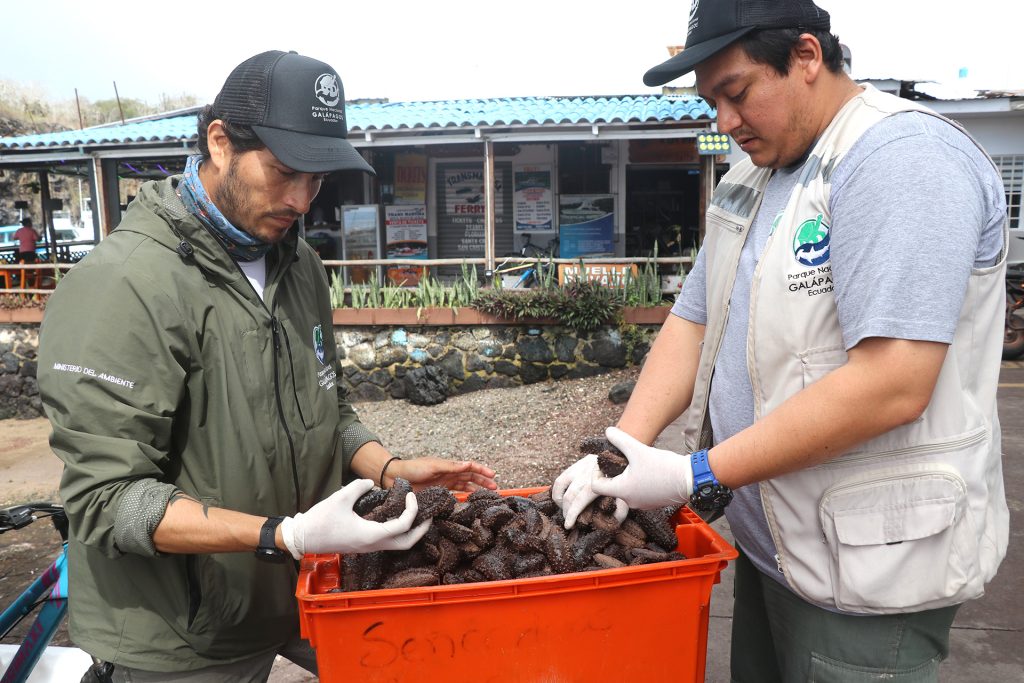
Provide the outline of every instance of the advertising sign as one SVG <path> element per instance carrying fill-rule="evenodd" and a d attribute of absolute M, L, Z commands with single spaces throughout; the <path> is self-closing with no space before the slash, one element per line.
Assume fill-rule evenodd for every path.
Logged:
<path fill-rule="evenodd" d="M 443 210 L 439 216 L 439 237 L 442 241 L 441 255 L 446 258 L 483 256 L 484 250 L 484 233 L 487 210 L 483 168 L 475 166 L 452 166 L 443 169 L 442 188 L 444 198 Z M 503 216 L 505 202 L 502 187 L 502 173 L 496 173 L 494 199 L 496 217 Z"/>
<path fill-rule="evenodd" d="M 514 222 L 516 231 L 548 231 L 553 229 L 553 208 L 551 184 L 551 167 L 547 165 L 534 165 L 532 166 L 516 166 L 514 173 Z"/>
<path fill-rule="evenodd" d="M 428 249 L 427 210 L 425 204 L 417 205 L 393 205 L 385 206 L 385 253 L 387 259 L 428 259 Z M 387 267 L 387 276 L 392 282 L 409 286 L 416 286 L 423 274 L 424 268 L 402 265 Z"/>
<path fill-rule="evenodd" d="M 614 195 L 560 195 L 559 200 L 559 219 L 560 257 L 567 258 L 605 254 L 614 254 Z"/>
<path fill-rule="evenodd" d="M 408 153 L 396 154 L 395 161 L 394 194 L 394 203 L 399 204 L 424 204 L 426 200 L 427 176 L 427 157 L 422 154 Z"/>

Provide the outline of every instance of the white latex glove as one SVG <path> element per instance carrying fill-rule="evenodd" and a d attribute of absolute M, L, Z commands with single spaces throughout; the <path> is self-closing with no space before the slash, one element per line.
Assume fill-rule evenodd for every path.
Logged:
<path fill-rule="evenodd" d="M 362 553 L 383 550 L 406 550 L 415 544 L 428 530 L 431 520 L 426 520 L 413 529 L 412 524 L 418 510 L 417 502 L 414 493 L 407 494 L 405 510 L 399 517 L 383 522 L 375 522 L 364 519 L 353 511 L 354 504 L 361 496 L 373 488 L 374 482 L 368 479 L 360 479 L 352 482 L 317 504 L 305 513 L 298 513 L 293 517 L 285 517 L 280 526 L 284 543 L 293 556 L 297 560 L 307 553 Z"/>
<path fill-rule="evenodd" d="M 578 517 L 599 495 L 592 490 L 591 483 L 595 475 L 602 476 L 598 467 L 598 455 L 588 454 L 564 470 L 555 480 L 551 489 L 552 500 L 562 508 L 564 520 L 564 527 L 569 530 L 573 527 Z M 629 508 L 623 500 L 616 500 L 615 518 L 621 523 L 628 514 Z"/>
<path fill-rule="evenodd" d="M 608 427 L 606 431 L 606 438 L 622 452 L 630 463 L 621 474 L 613 478 L 604 477 L 599 471 L 592 481 L 592 491 L 596 494 L 616 497 L 624 500 L 631 509 L 652 509 L 672 505 L 683 505 L 689 501 L 693 488 L 693 476 L 690 457 L 666 450 L 653 448 L 644 444 L 616 427 Z"/>

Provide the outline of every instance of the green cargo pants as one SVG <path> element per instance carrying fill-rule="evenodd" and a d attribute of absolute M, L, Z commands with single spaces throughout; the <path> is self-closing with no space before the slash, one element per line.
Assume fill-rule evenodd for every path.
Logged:
<path fill-rule="evenodd" d="M 268 679 L 276 657 L 279 654 L 312 673 L 317 673 L 315 653 L 307 641 L 298 638 L 288 643 L 277 652 L 269 652 L 238 662 L 211 667 L 193 671 L 173 673 L 167 672 L 151 672 L 115 665 L 111 680 L 115 683 L 265 683 Z"/>
<path fill-rule="evenodd" d="M 854 615 L 831 612 L 806 602 L 780 583 L 757 570 L 741 551 L 735 565 L 734 605 L 731 648 L 731 678 L 734 683 L 865 683 L 879 681 L 890 683 L 938 683 L 938 665 L 949 653 L 949 631 L 959 606 L 895 615 Z"/>

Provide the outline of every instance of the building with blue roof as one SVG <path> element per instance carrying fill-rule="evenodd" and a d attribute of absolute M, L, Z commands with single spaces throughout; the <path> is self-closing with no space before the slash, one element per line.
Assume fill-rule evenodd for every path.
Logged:
<path fill-rule="evenodd" d="M 376 178 L 356 173 L 333 173 L 299 226 L 329 265 L 343 265 L 348 279 L 358 281 L 378 265 L 407 281 L 415 281 L 418 262 L 454 270 L 463 262 L 492 267 L 505 255 L 549 249 L 566 259 L 646 260 L 656 254 L 667 274 L 680 269 L 701 239 L 704 208 L 718 176 L 743 153 L 715 141 L 715 110 L 694 94 L 668 88 L 660 95 L 581 97 L 526 97 L 410 102 L 357 100 L 347 102 L 349 139 L 378 172 Z M 39 173 L 44 222 L 50 224 L 46 177 L 54 172 L 88 178 L 96 240 L 112 230 L 132 197 L 131 180 L 165 177 L 180 172 L 196 143 L 196 107 L 82 130 L 0 138 L 0 168 Z M 985 147 L 1003 171 L 1013 228 L 1019 227 L 1024 145 L 1021 93 L 978 93 L 977 97 L 944 100 L 927 94 L 927 84 L 880 78 L 874 85 L 912 99 L 926 99 L 932 108 L 961 122 Z M 711 136 L 707 145 L 698 141 L 699 136 Z"/>
<path fill-rule="evenodd" d="M 351 101 L 346 105 L 350 140 L 377 170 L 377 178 L 341 173 L 329 179 L 303 223 L 308 237 L 327 261 L 380 260 L 389 256 L 451 264 L 465 261 L 493 266 L 495 258 L 522 250 L 525 242 L 543 247 L 556 244 L 567 259 L 583 256 L 626 257 L 686 255 L 698 239 L 703 199 L 710 187 L 701 182 L 724 157 L 698 155 L 696 135 L 713 131 L 714 111 L 703 99 L 689 94 L 591 97 L 526 97 L 419 102 Z M 89 179 L 97 240 L 115 227 L 130 197 L 121 180 L 157 178 L 180 172 L 196 145 L 196 107 L 88 129 L 0 138 L 0 166 L 29 172 L 73 174 Z"/>

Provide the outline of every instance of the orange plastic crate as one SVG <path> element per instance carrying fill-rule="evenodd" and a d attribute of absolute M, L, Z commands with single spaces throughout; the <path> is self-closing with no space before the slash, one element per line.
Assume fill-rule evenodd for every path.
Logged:
<path fill-rule="evenodd" d="M 690 509 L 684 507 L 675 518 L 679 549 L 688 559 L 639 566 L 505 581 L 355 592 L 328 592 L 341 586 L 339 555 L 307 555 L 302 562 L 297 590 L 302 634 L 316 648 L 320 680 L 326 683 L 400 681 L 460 683 L 642 680 L 646 682 L 700 682 L 704 680 L 710 595 L 721 571 L 738 553 Z M 544 489 L 501 490 L 502 495 L 527 495 Z"/>

